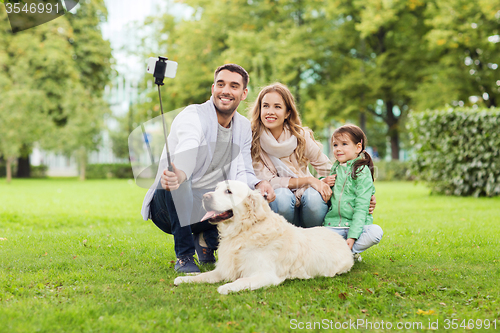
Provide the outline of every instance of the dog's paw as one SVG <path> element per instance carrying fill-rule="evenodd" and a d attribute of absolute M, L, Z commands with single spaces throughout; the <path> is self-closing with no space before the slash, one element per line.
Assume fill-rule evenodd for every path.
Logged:
<path fill-rule="evenodd" d="M 219 294 L 223 295 L 227 295 L 229 292 L 229 287 L 228 289 L 225 285 L 223 286 L 219 286 L 221 287 L 217 288 L 217 290 L 219 293 Z"/>
<path fill-rule="evenodd" d="M 182 283 L 185 283 L 190 282 L 190 277 L 188 276 L 178 276 L 180 277 L 175 278 L 174 282 L 174 286 L 175 284 L 176 286 Z"/>
<path fill-rule="evenodd" d="M 219 287 L 218 287 L 217 291 L 221 294 L 223 295 L 227 295 L 230 291 L 232 291 L 228 285 L 229 284 L 224 284 L 226 285 L 223 285 Z"/>
<path fill-rule="evenodd" d="M 230 293 L 231 292 L 238 292 L 248 288 L 243 287 L 240 285 L 234 282 L 230 283 L 228 283 L 221 286 L 216 290 L 221 294 L 226 295 Z"/>

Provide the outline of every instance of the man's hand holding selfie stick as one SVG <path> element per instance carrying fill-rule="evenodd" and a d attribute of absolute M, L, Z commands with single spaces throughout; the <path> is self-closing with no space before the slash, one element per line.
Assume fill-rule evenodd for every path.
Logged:
<path fill-rule="evenodd" d="M 170 191 L 178 189 L 181 184 L 186 180 L 186 176 L 184 172 L 181 170 L 176 168 L 174 164 L 172 164 L 171 167 L 172 171 L 170 171 L 170 168 L 164 170 L 161 176 L 161 184 L 162 188 L 168 191 Z"/>

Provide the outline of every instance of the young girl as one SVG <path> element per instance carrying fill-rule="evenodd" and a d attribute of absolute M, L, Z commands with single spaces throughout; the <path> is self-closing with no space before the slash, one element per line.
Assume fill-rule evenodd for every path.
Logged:
<path fill-rule="evenodd" d="M 302 126 L 299 114 L 296 107 L 293 96 L 287 87 L 280 83 L 275 83 L 262 89 L 259 94 L 254 106 L 250 112 L 253 136 L 251 150 L 254 170 L 258 178 L 269 181 L 275 190 L 276 198 L 270 205 L 271 209 L 285 217 L 289 222 L 302 227 L 313 227 L 323 225 L 324 218 L 328 208 L 327 202 L 329 201 L 332 191 L 326 182 L 312 176 L 308 169 L 308 164 L 312 165 L 320 176 L 324 177 L 328 175 L 332 164 L 328 157 L 322 151 L 322 147 L 315 141 L 311 131 Z"/>
<path fill-rule="evenodd" d="M 336 161 L 333 165 L 329 175 L 336 175 L 331 202 L 331 206 L 325 217 L 324 225 L 344 237 L 356 260 L 361 261 L 359 253 L 380 242 L 383 232 L 381 228 L 373 223 L 373 216 L 369 214 L 370 199 L 375 192 L 373 181 L 373 163 L 369 154 L 365 151 L 366 137 L 363 131 L 355 125 L 343 125 L 333 132 L 331 142 Z"/>

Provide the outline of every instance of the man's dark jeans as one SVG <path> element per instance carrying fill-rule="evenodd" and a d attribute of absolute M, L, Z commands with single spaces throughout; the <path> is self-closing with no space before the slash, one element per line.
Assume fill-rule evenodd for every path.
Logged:
<path fill-rule="evenodd" d="M 190 181 L 185 181 L 175 192 L 177 207 L 174 204 L 174 200 L 170 191 L 166 191 L 159 185 L 155 193 L 150 205 L 151 214 L 153 222 L 163 231 L 174 236 L 175 253 L 177 258 L 188 256 L 193 256 L 195 252 L 193 233 L 199 233 L 203 232 L 203 237 L 208 247 L 215 250 L 218 246 L 218 234 L 217 227 L 207 222 L 198 222 L 203 216 L 205 212 L 202 206 L 202 196 L 210 190 L 192 189 Z M 179 219 L 179 214 L 183 222 L 182 227 Z"/>

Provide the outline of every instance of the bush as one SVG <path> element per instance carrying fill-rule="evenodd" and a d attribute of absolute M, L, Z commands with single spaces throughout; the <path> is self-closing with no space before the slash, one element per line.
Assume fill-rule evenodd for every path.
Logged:
<path fill-rule="evenodd" d="M 133 173 L 131 167 L 129 163 L 122 164 L 90 164 L 86 166 L 86 179 L 95 179 L 118 178 L 134 178 Z"/>
<path fill-rule="evenodd" d="M 415 178 L 410 174 L 410 163 L 406 161 L 400 161 L 394 160 L 392 161 L 378 161 L 374 163 L 375 167 L 375 171 L 374 175 L 376 181 L 390 181 L 407 180 L 411 180 Z"/>
<path fill-rule="evenodd" d="M 30 166 L 30 177 L 33 178 L 43 178 L 47 177 L 47 173 L 48 167 L 45 165 L 40 165 L 38 166 Z"/>
<path fill-rule="evenodd" d="M 410 114 L 408 125 L 415 150 L 416 158 L 412 165 L 412 172 L 418 179 L 429 182 L 434 192 L 462 196 L 494 196 L 500 194 L 500 109 L 479 109 L 475 110 L 461 108 L 438 111 L 430 111 Z"/>
<path fill-rule="evenodd" d="M 30 169 L 30 178 L 43 178 L 47 177 L 47 172 L 48 168 L 46 165 L 32 166 L 31 164 Z M 0 162 L 0 178 L 2 178 L 6 177 L 6 164 L 4 161 Z M 13 177 L 15 177 L 17 169 L 16 170 L 17 165 L 13 164 L 11 167 L 12 169 L 12 173 Z"/>

